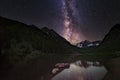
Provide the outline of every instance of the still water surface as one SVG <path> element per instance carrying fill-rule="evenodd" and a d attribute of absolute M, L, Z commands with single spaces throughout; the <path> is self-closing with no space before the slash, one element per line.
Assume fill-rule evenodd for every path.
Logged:
<path fill-rule="evenodd" d="M 71 63 L 69 68 L 66 68 L 61 71 L 58 71 L 60 72 L 56 74 L 52 79 L 53 80 L 102 80 L 106 74 L 107 72 L 106 68 L 102 65 L 101 64 L 101 63 L 97 61 L 91 62 L 93 61 L 79 61 L 81 60 L 77 61 L 73 63 Z"/>

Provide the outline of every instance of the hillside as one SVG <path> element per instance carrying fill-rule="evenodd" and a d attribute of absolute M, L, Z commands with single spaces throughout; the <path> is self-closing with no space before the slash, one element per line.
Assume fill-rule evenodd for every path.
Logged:
<path fill-rule="evenodd" d="M 46 27 L 40 29 L 33 25 L 27 25 L 23 23 L 8 19 L 1 17 L 0 18 L 0 49 L 1 54 L 0 56 L 2 56 L 1 58 L 7 59 L 7 61 L 12 62 L 20 62 L 25 60 L 29 60 L 30 57 L 30 59 L 38 56 L 45 55 L 47 56 L 49 53 L 49 55 L 54 54 L 70 54 L 74 52 L 79 49 L 77 47 L 73 46 L 63 38 L 59 35 L 53 30 L 49 29 Z"/>
<path fill-rule="evenodd" d="M 120 24 L 115 24 L 117 25 L 113 26 L 109 32 L 105 37 L 102 42 L 100 47 L 105 49 L 109 49 L 111 51 L 119 51 L 120 49 Z"/>

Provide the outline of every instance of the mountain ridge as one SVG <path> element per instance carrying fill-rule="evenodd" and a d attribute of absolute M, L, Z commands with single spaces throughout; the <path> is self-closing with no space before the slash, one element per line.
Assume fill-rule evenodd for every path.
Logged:
<path fill-rule="evenodd" d="M 30 60 L 29 59 L 42 55 L 54 54 L 58 55 L 69 54 L 79 51 L 80 50 L 76 47 L 72 45 L 62 37 L 53 30 L 46 28 L 44 28 L 40 29 L 33 25 L 29 25 L 16 21 L 1 17 L 0 18 L 0 43 L 1 55 L 5 57 L 6 60 L 7 58 L 10 63 L 16 61 L 15 63 L 26 59 Z"/>
<path fill-rule="evenodd" d="M 101 41 L 100 47 L 104 48 L 108 48 L 112 50 L 120 50 L 119 44 L 120 46 L 120 40 L 119 42 L 120 38 L 120 24 L 117 24 L 113 26 L 110 30 L 105 36 L 102 42 Z"/>

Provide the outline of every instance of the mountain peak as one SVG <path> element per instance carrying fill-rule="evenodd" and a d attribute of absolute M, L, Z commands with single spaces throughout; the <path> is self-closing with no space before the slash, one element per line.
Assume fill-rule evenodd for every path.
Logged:
<path fill-rule="evenodd" d="M 44 27 L 40 30 L 45 31 L 49 31 L 51 29 L 46 28 L 48 27 Z"/>
<path fill-rule="evenodd" d="M 120 30 L 120 24 L 117 24 L 113 26 L 110 31 L 116 30 Z"/>

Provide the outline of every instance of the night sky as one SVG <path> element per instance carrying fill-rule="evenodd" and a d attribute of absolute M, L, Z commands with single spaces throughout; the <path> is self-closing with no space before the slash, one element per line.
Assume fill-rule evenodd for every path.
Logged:
<path fill-rule="evenodd" d="M 53 29 L 62 36 L 66 38 L 69 41 L 74 44 L 74 43 L 79 42 L 86 39 L 92 41 L 97 40 L 101 40 L 110 29 L 112 26 L 118 23 L 120 23 L 120 0 L 0 0 L 0 16 L 1 16 L 16 20 L 30 25 L 34 24 L 40 28 L 46 26 L 51 29 Z"/>

